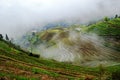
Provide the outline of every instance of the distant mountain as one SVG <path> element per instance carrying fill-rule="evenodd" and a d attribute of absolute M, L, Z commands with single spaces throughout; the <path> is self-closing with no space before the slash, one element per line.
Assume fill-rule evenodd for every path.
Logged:
<path fill-rule="evenodd" d="M 65 22 L 51 22 L 53 23 L 49 23 L 44 25 L 39 28 L 39 25 L 36 29 L 35 27 L 35 30 L 40 31 L 41 31 L 53 28 L 58 27 L 64 27 L 62 28 L 67 27 L 69 27 L 71 24 L 72 26 L 72 24 Z M 32 28 L 32 30 L 33 30 L 33 29 Z"/>
<path fill-rule="evenodd" d="M 62 22 L 58 22 L 60 23 L 50 23 L 44 26 L 43 29 L 45 30 L 56 27 L 68 27 L 69 25 L 69 24 Z"/>

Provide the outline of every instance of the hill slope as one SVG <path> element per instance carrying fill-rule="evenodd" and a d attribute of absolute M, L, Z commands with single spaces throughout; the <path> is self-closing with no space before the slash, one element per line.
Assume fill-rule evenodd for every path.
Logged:
<path fill-rule="evenodd" d="M 104 20 L 105 21 L 100 21 L 87 27 L 84 29 L 86 33 L 87 32 L 88 34 L 88 32 L 91 33 L 95 33 L 104 38 L 105 38 L 106 44 L 105 45 L 113 49 L 120 51 L 120 18 L 113 18 L 115 19 L 111 19 L 106 21 Z"/>
<path fill-rule="evenodd" d="M 40 59 L 28 56 L 27 54 L 28 53 L 21 50 L 19 50 L 14 47 L 10 43 L 3 40 L 0 40 L 0 79 L 3 80 L 11 80 L 15 79 L 20 80 L 30 80 L 28 79 L 35 80 L 68 80 L 77 80 L 82 79 L 82 80 L 86 79 L 86 80 L 90 79 L 90 80 L 94 79 L 105 78 L 111 77 L 110 76 L 112 73 L 116 73 L 115 77 L 114 74 L 112 77 L 115 78 L 119 74 L 120 70 L 120 66 L 118 65 L 109 67 L 105 67 L 101 66 L 94 68 L 84 67 L 76 66 L 64 63 L 60 63 L 55 61 L 49 60 Z M 117 74 L 116 72 L 117 70 Z"/>
<path fill-rule="evenodd" d="M 119 39 L 117 39 L 118 41 L 112 39 L 114 38 L 112 38 L 104 40 L 105 39 L 104 36 L 110 37 L 109 36 L 110 33 L 106 34 L 108 35 L 103 35 L 104 33 L 102 32 L 107 32 L 109 28 L 107 27 L 106 29 L 106 27 L 109 23 L 109 22 L 117 24 L 119 22 L 119 18 L 117 18 L 106 22 L 102 21 L 87 27 L 82 27 L 79 25 L 74 25 L 70 27 L 64 28 L 58 27 L 50 29 L 45 30 L 40 32 L 31 32 L 24 36 L 20 42 L 24 41 L 26 41 L 21 44 L 20 45 L 32 52 L 41 55 L 41 57 L 47 58 L 48 59 L 52 59 L 61 62 L 67 62 L 77 65 L 75 64 L 82 66 L 96 66 L 102 63 L 102 64 L 109 65 L 113 65 L 120 62 L 120 57 L 119 59 L 120 54 L 119 50 Z M 116 29 L 110 32 L 114 33 L 115 30 L 117 32 L 114 36 L 118 35 L 120 30 Z M 117 47 L 112 44 L 117 44 L 118 47 Z M 112 26 L 114 25 L 110 25 L 110 29 Z M 102 30 L 101 28 L 102 26 Z M 118 51 L 116 51 L 117 49 Z M 96 33 L 97 32 L 99 33 Z M 100 33 L 102 34 L 99 34 Z"/>
<path fill-rule="evenodd" d="M 88 68 L 85 69 L 81 67 L 77 66 L 75 66 L 63 63 L 59 63 L 54 61 L 41 59 L 36 58 L 28 56 L 26 53 L 16 49 L 7 42 L 3 40 L 0 40 L 0 79 L 7 80 L 11 80 L 15 79 L 20 80 L 29 80 L 27 79 L 38 80 L 67 80 L 69 79 L 70 80 L 82 78 L 86 78 L 88 76 L 95 78 L 96 78 L 96 73 L 93 75 L 94 74 L 90 74 L 90 72 L 93 73 L 90 71 L 88 70 L 89 72 L 85 72 L 83 71 L 88 69 Z"/>

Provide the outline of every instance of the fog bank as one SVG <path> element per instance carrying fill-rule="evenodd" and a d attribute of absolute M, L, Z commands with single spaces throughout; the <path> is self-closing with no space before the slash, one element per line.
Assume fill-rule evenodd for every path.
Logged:
<path fill-rule="evenodd" d="M 84 23 L 82 24 L 87 23 L 91 21 L 100 19 L 104 17 L 104 16 L 108 16 L 110 17 L 116 14 L 120 14 L 120 4 L 119 6 L 120 0 L 0 0 L 0 33 L 5 34 L 7 33 L 10 37 L 14 37 L 19 36 L 23 34 L 27 31 L 33 28 L 38 27 L 42 28 L 43 27 L 42 25 L 52 22 L 56 22 L 63 21 L 69 22 Z"/>

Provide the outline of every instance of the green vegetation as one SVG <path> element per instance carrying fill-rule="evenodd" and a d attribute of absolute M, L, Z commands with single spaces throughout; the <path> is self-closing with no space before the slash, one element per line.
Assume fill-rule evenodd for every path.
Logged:
<path fill-rule="evenodd" d="M 107 17 L 107 22 L 105 17 L 105 21 L 100 21 L 95 24 L 88 26 L 86 31 L 89 32 L 95 33 L 102 36 L 106 35 L 110 36 L 115 35 L 120 35 L 120 18 L 117 18 L 109 20 L 108 19 Z"/>
<path fill-rule="evenodd" d="M 105 41 L 105 46 L 109 47 L 115 50 L 120 51 L 120 18 L 117 18 L 117 15 L 116 18 L 110 19 L 108 19 L 107 16 L 104 20 L 105 21 L 100 21 L 85 28 L 84 29 L 85 32 L 88 33 L 94 33 L 104 38 L 106 42 Z M 107 18 L 107 21 L 106 19 Z"/>
<path fill-rule="evenodd" d="M 47 78 L 59 78 L 63 80 L 65 79 L 69 79 L 72 80 L 81 78 L 83 80 L 86 78 L 88 78 L 88 75 L 93 76 L 97 79 L 97 77 L 98 79 L 100 74 L 102 78 L 103 76 L 103 74 L 110 78 L 114 77 L 118 75 L 120 71 L 120 65 L 113 66 L 109 67 L 104 67 L 104 71 L 103 68 L 99 67 L 94 68 L 84 67 L 77 66 L 69 64 L 64 63 L 60 63 L 52 60 L 47 60 L 40 58 L 40 59 L 28 56 L 29 55 L 12 47 L 7 43 L 5 41 L 1 40 L 0 43 L 0 67 L 3 66 L 4 66 L 4 69 L 2 70 L 1 68 L 2 73 L 0 73 L 1 77 L 1 78 L 5 78 L 6 77 L 11 79 L 15 79 L 13 78 L 20 80 L 28 80 L 30 79 L 35 80 L 40 79 L 45 76 L 43 75 L 48 75 Z M 16 69 L 20 69 L 17 71 L 21 70 L 24 71 L 23 73 L 19 74 L 20 73 L 11 72 L 11 68 L 11 67 Z M 26 72 L 29 72 L 29 76 L 31 74 L 33 77 L 26 76 L 28 73 Z M 3 65 L 2 60 L 4 61 L 8 60 Z M 35 76 L 32 75 L 42 75 L 41 77 Z M 3 70 L 10 70 L 9 72 Z M 113 75 L 114 72 L 117 75 Z M 78 76 L 83 75 L 80 77 Z M 7 68 L 5 67 L 8 66 Z M 17 76 L 18 75 L 20 76 Z"/>
<path fill-rule="evenodd" d="M 36 78 L 28 78 L 21 76 L 12 74 L 6 73 L 0 73 L 0 77 L 2 77 L 0 79 L 3 80 L 15 80 L 13 79 L 18 80 L 40 80 Z"/>
<path fill-rule="evenodd" d="M 39 74 L 39 75 L 43 75 L 41 76 L 42 79 L 42 76 L 44 76 L 44 75 L 48 75 L 48 78 L 50 76 L 54 78 L 62 78 L 60 80 L 62 79 L 62 80 L 64 80 L 64 79 L 74 79 L 78 77 L 75 76 L 75 73 L 77 71 L 77 69 L 79 69 L 79 67 L 77 65 L 76 68 L 75 68 L 75 66 L 64 63 L 59 63 L 60 62 L 52 61 L 52 60 L 44 60 L 44 59 L 38 59 L 38 58 L 34 58 L 34 57 L 27 56 L 29 55 L 12 47 L 8 43 L 6 43 L 6 41 L 3 41 L 4 40 L 0 41 L 0 67 L 3 67 L 4 66 L 4 69 L 0 69 L 1 72 L 2 72 L 1 75 L 3 75 L 3 76 L 1 76 L 1 78 L 5 78 L 3 77 L 4 76 L 8 78 L 13 79 L 14 77 L 15 79 L 22 80 L 23 78 L 24 80 L 29 80 L 29 78 L 27 78 L 28 76 L 26 76 L 27 74 L 26 72 L 29 71 L 31 73 L 31 75 L 38 75 Z M 25 73 L 17 74 L 16 71 L 15 72 L 14 71 L 12 72 L 11 68 L 14 68 L 14 69 L 19 69 L 19 70 L 17 70 L 19 72 L 19 70 L 21 71 L 22 70 L 22 71 L 25 71 Z M 5 61 L 5 63 L 3 64 L 3 62 L 2 61 Z M 31 79 L 33 78 L 34 79 L 34 77 L 30 77 Z M 17 75 L 20 75 L 20 77 L 19 76 L 17 77 Z M 35 80 L 39 77 L 35 77 L 36 79 Z M 69 71 L 71 69 L 72 71 Z M 8 70 L 7 72 L 6 70 Z M 74 73 L 72 71 L 74 71 Z M 23 74 L 26 74 L 26 75 Z M 73 75 L 73 76 L 70 76 Z M 13 53 L 13 52 L 15 52 Z M 67 66 L 65 67 L 65 66 Z M 74 69 L 76 69 L 74 70 Z M 6 61 L 7 61 L 7 62 Z M 4 71 L 5 70 L 5 71 Z M 8 72 L 9 71 L 9 72 Z M 4 74 L 4 75 L 3 74 Z M 39 79 L 40 79 L 40 78 Z"/>

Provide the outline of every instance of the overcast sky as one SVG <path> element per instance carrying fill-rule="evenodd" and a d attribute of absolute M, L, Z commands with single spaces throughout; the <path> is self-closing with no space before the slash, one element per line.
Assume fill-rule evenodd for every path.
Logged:
<path fill-rule="evenodd" d="M 42 25 L 43 25 L 50 22 L 62 21 L 75 22 L 75 21 L 81 23 L 86 23 L 90 21 L 100 19 L 104 17 L 105 16 L 112 16 L 116 14 L 120 14 L 120 0 L 0 0 L 0 33 L 4 34 L 8 33 L 7 34 L 12 37 L 18 36 L 23 33 L 32 28 L 37 26 L 42 27 Z"/>

